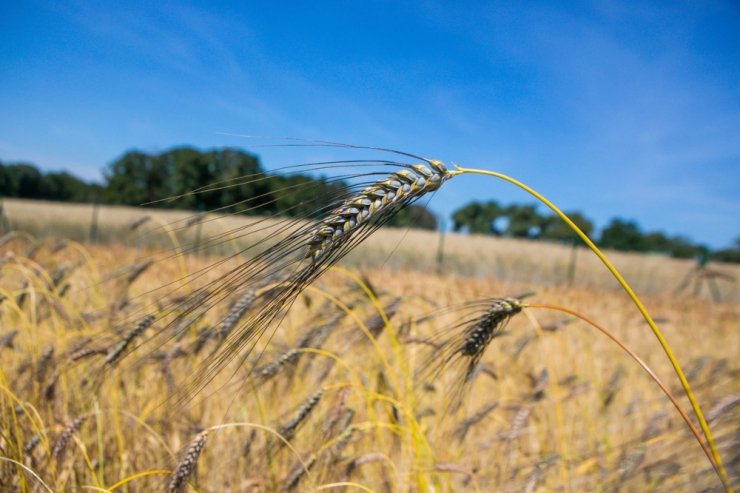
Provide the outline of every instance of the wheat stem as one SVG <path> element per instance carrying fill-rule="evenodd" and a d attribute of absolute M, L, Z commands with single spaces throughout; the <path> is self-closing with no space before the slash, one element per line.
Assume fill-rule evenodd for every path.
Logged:
<path fill-rule="evenodd" d="M 590 239 L 568 217 L 546 198 L 528 186 L 512 178 L 500 173 L 484 170 L 462 168 L 456 165 L 457 171 L 449 173 L 453 175 L 468 173 L 486 175 L 502 179 L 521 188 L 535 197 L 546 205 L 568 225 L 589 247 L 601 260 L 627 293 L 650 326 L 671 363 L 689 399 L 703 431 L 715 462 L 717 471 L 727 492 L 732 493 L 731 487 L 713 438 L 702 412 L 687 380 L 678 362 L 661 332 L 635 293 L 616 269 Z"/>

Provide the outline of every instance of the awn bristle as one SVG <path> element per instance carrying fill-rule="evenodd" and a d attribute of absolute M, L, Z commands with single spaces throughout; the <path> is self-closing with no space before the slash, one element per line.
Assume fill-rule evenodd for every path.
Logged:
<path fill-rule="evenodd" d="M 201 452 L 207 440 L 209 430 L 204 430 L 195 436 L 188 445 L 182 459 L 178 464 L 172 479 L 168 486 L 168 493 L 183 493 L 186 487 L 188 478 L 195 468 Z"/>

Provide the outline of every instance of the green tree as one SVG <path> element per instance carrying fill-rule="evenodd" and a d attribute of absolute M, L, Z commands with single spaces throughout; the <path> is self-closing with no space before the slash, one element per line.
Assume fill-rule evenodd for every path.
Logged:
<path fill-rule="evenodd" d="M 466 230 L 472 234 L 490 234 L 499 235 L 502 233 L 494 228 L 494 220 L 505 215 L 505 211 L 496 201 L 490 201 L 485 203 L 476 202 L 472 202 L 455 211 L 452 216 L 453 222 L 453 231 L 459 231 Z"/>
<path fill-rule="evenodd" d="M 544 218 L 538 214 L 536 205 L 524 205 L 512 204 L 505 209 L 505 215 L 508 220 L 508 224 L 504 233 L 505 236 L 520 238 L 537 238 L 541 233 Z"/>
<path fill-rule="evenodd" d="M 428 210 L 424 205 L 413 204 L 403 208 L 390 219 L 386 224 L 388 226 L 403 228 L 416 228 L 430 230 L 437 230 L 437 221 L 433 213 Z"/>
<path fill-rule="evenodd" d="M 602 232 L 601 238 L 598 243 L 601 247 L 627 251 L 647 251 L 647 243 L 644 236 L 636 222 L 632 221 L 626 221 L 615 217 L 611 222 Z"/>
<path fill-rule="evenodd" d="M 542 230 L 539 239 L 552 241 L 569 242 L 577 237 L 574 232 L 559 216 L 551 215 L 543 218 L 542 225 Z M 592 235 L 594 228 L 593 223 L 578 211 L 564 212 L 588 237 Z"/>

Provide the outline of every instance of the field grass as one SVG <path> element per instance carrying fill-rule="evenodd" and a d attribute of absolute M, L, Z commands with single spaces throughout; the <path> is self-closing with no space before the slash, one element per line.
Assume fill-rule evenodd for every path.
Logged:
<path fill-rule="evenodd" d="M 490 276 L 501 280 L 525 282 L 541 285 L 559 285 L 567 282 L 572 253 L 571 246 L 515 239 L 448 233 L 443 238 L 442 272 L 469 277 L 481 278 Z M 112 242 L 142 248 L 157 246 L 172 248 L 171 237 L 162 230 L 161 223 L 169 223 L 184 246 L 195 241 L 197 226 L 187 226 L 187 220 L 196 216 L 192 211 L 157 210 L 128 207 L 98 206 L 98 240 L 105 243 Z M 439 233 L 420 230 L 384 228 L 382 233 L 371 236 L 345 259 L 345 265 L 365 269 L 381 266 L 425 272 L 438 272 Z M 3 199 L 4 214 L 12 228 L 26 231 L 37 237 L 68 238 L 83 242 L 89 239 L 94 206 L 88 204 L 72 204 L 16 199 Z M 693 260 L 674 259 L 666 256 L 608 251 L 609 259 L 637 292 L 655 294 L 674 291 L 695 265 Z M 245 247 L 249 242 L 238 232 L 258 219 L 239 215 L 221 215 L 209 214 L 201 226 L 200 234 L 202 238 L 223 236 L 224 231 L 234 231 L 233 236 L 206 249 L 211 254 L 230 254 Z M 583 246 L 576 250 L 575 286 L 616 289 L 619 285 L 595 256 Z M 740 283 L 719 280 L 718 284 L 723 300 L 740 302 Z M 740 265 L 711 263 L 709 267 L 740 279 Z M 130 225 L 145 215 L 151 215 L 160 221 L 151 220 L 135 231 L 130 231 Z M 699 294 L 709 295 L 708 287 L 704 284 Z M 248 240 L 255 240 L 252 232 Z"/>
<path fill-rule="evenodd" d="M 188 472 L 191 491 L 494 491 L 723 491 L 712 467 L 666 397 L 637 365 L 600 333 L 557 312 L 529 308 L 512 318 L 502 336 L 493 340 L 457 408 L 460 371 L 428 364 L 460 330 L 454 327 L 462 312 L 438 310 L 464 302 L 536 291 L 528 300 L 576 309 L 610 329 L 654 369 L 686 409 L 690 409 L 664 353 L 637 310 L 586 250 L 579 251 L 575 284 L 564 283 L 571 252 L 567 246 L 446 234 L 442 273 L 437 273 L 438 234 L 385 229 L 372 236 L 341 264 L 300 295 L 283 319 L 257 342 L 255 350 L 232 361 L 208 386 L 184 404 L 178 398 L 188 394 L 189 376 L 202 372 L 218 342 L 211 335 L 245 293 L 233 292 L 206 318 L 168 309 L 171 303 L 239 264 L 233 257 L 215 268 L 203 270 L 246 241 L 236 233 L 197 255 L 172 256 L 172 238 L 154 218 L 133 232 L 128 227 L 144 213 L 138 208 L 99 208 L 99 244 L 58 243 L 61 238 L 87 239 L 92 207 L 3 200 L 4 213 L 12 226 L 48 238 L 35 244 L 22 235 L 3 243 L 0 288 L 1 445 L 0 486 L 1 491 L 169 491 L 174 471 Z M 733 483 L 740 479 L 740 315 L 736 285 L 722 284 L 724 303 L 712 303 L 706 295 L 672 294 L 693 263 L 665 258 L 608 252 L 609 257 L 635 287 L 678 356 L 708 418 Z M 183 227 L 187 212 L 157 211 L 183 249 L 195 240 L 195 226 Z M 233 231 L 256 219 L 227 217 L 202 224 L 200 245 L 226 230 Z M 125 347 L 121 358 L 105 364 L 146 312 L 157 318 Z M 157 336 L 187 320 L 179 340 Z M 379 306 L 391 318 L 387 325 L 379 314 Z M 736 275 L 734 266 L 714 266 Z"/>

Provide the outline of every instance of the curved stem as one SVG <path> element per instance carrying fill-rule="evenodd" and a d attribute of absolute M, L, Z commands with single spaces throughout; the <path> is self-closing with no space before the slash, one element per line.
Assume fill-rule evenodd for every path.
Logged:
<path fill-rule="evenodd" d="M 686 423 L 706 454 L 710 462 L 719 475 L 716 463 L 712 455 L 711 451 L 686 413 L 670 392 L 665 385 L 646 363 L 629 348 L 608 330 L 587 317 L 573 310 L 555 305 L 543 304 L 528 304 L 524 307 L 535 308 L 542 308 L 560 311 L 573 315 L 586 322 L 607 336 L 636 361 L 650 376 L 661 389 L 673 404 Z"/>
<path fill-rule="evenodd" d="M 723 466 L 721 458 L 715 444 L 707 423 L 688 382 L 681 368 L 661 332 L 639 299 L 624 279 L 592 241 L 568 217 L 546 198 L 528 186 L 512 178 L 500 173 L 484 170 L 462 168 L 456 165 L 456 174 L 478 174 L 497 177 L 515 185 L 529 193 L 545 204 L 569 226 L 589 247 L 595 253 L 624 289 L 642 314 L 654 333 L 671 363 L 687 395 L 705 436 L 717 467 L 718 473 L 728 493 L 732 493 L 728 478 Z"/>

